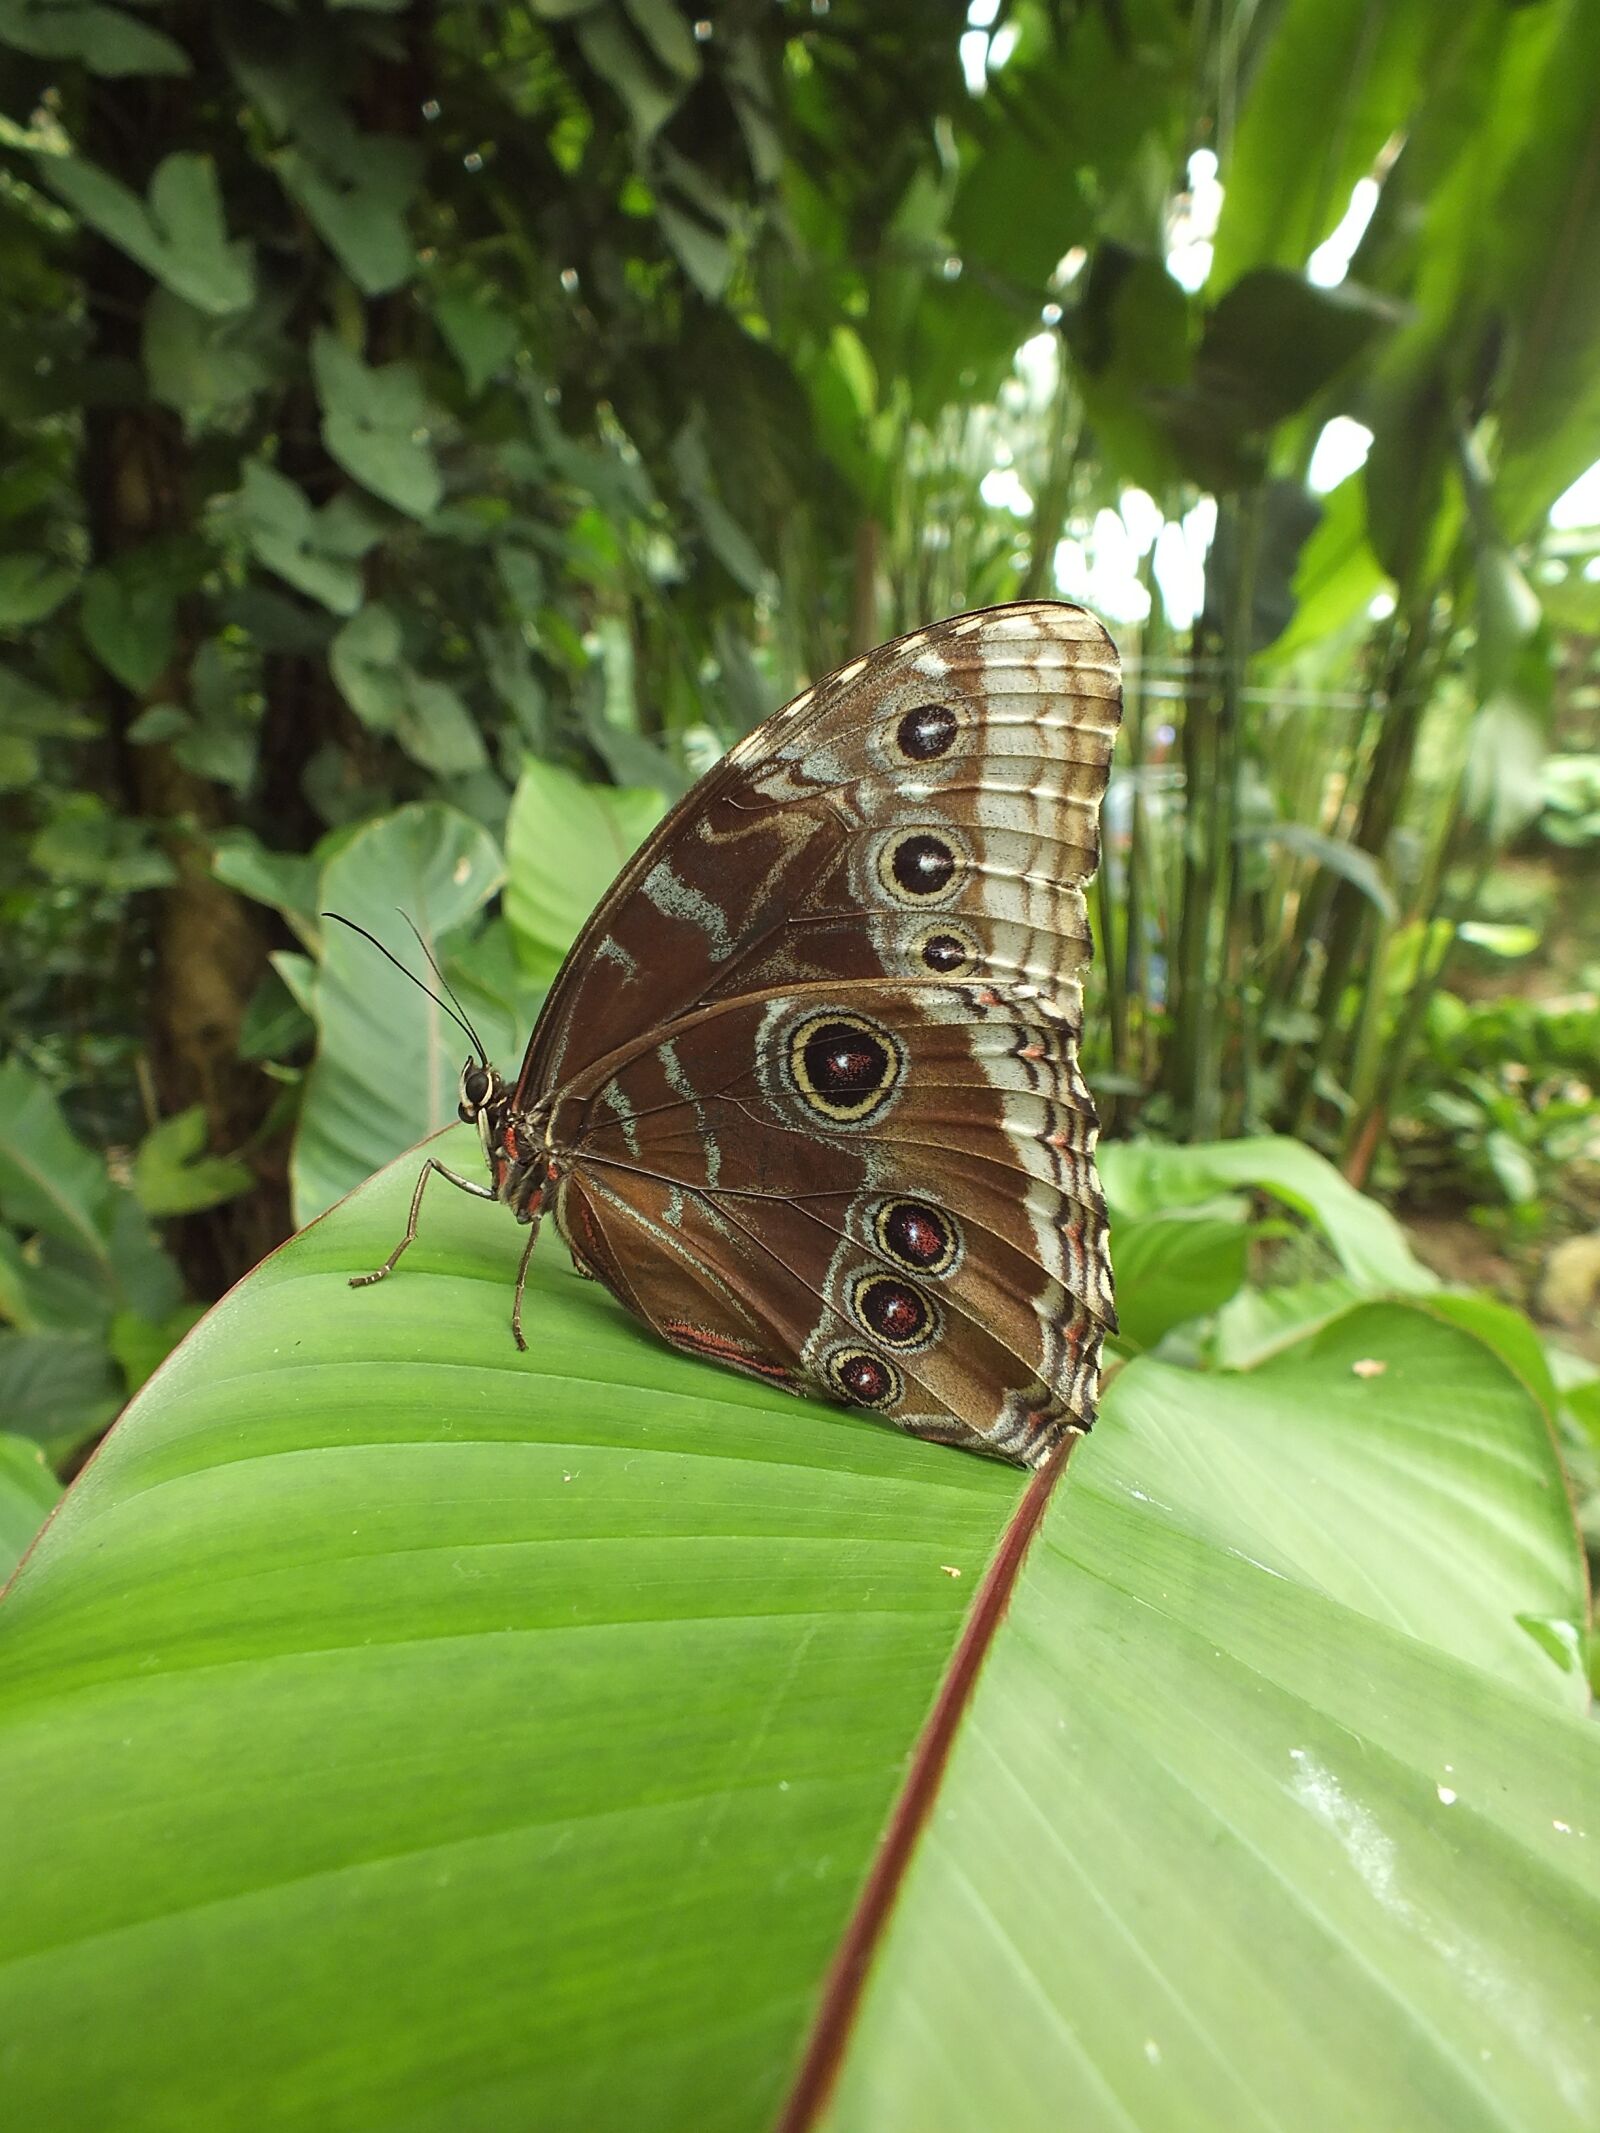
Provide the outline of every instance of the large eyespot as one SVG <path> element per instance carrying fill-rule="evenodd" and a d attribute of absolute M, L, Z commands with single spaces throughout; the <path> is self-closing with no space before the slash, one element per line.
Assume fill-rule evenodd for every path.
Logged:
<path fill-rule="evenodd" d="M 904 1067 L 904 1055 L 896 1039 L 885 1029 L 858 1016 L 842 1013 L 813 1014 L 796 1026 L 787 1039 L 785 1054 L 790 1082 L 810 1109 L 832 1122 L 856 1125 L 879 1113 L 893 1095 Z"/>
<path fill-rule="evenodd" d="M 907 1281 L 874 1270 L 858 1276 L 849 1289 L 851 1312 L 864 1329 L 895 1349 L 907 1350 L 926 1346 L 939 1330 L 938 1313 L 929 1298 Z"/>
<path fill-rule="evenodd" d="M 914 904 L 949 899 L 958 891 L 963 875 L 962 856 L 950 837 L 926 828 L 902 832 L 883 841 L 877 860 L 878 879 L 886 892 L 897 902 Z"/>
<path fill-rule="evenodd" d="M 955 710 L 941 704 L 926 704 L 906 711 L 895 728 L 895 743 L 902 757 L 918 762 L 931 761 L 946 754 L 956 739 L 959 723 Z"/>
<path fill-rule="evenodd" d="M 826 1380 L 836 1396 L 851 1404 L 881 1410 L 893 1407 L 903 1398 L 904 1382 L 898 1370 L 885 1359 L 861 1348 L 840 1346 L 830 1352 L 823 1365 Z"/>
<path fill-rule="evenodd" d="M 981 966 L 983 959 L 981 945 L 967 928 L 947 921 L 927 928 L 916 936 L 912 946 L 913 957 L 920 966 L 941 976 L 955 977 L 969 975 Z"/>
<path fill-rule="evenodd" d="M 463 1068 L 460 1085 L 460 1101 L 457 1114 L 466 1123 L 472 1123 L 489 1095 L 491 1077 L 481 1064 L 469 1061 Z"/>
<path fill-rule="evenodd" d="M 883 1256 L 909 1270 L 936 1277 L 950 1273 L 958 1263 L 963 1249 L 960 1230 L 952 1216 L 924 1202 L 912 1199 L 891 1199 L 878 1202 L 871 1212 L 871 1232 Z"/>

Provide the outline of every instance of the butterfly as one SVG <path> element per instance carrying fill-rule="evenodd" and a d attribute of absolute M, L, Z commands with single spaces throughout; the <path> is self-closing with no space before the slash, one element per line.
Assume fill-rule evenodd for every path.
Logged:
<path fill-rule="evenodd" d="M 1083 891 L 1099 861 L 1098 817 L 1120 712 L 1119 663 L 1108 633 L 1081 607 L 1034 601 L 949 618 L 847 662 L 752 732 L 698 783 L 633 857 L 580 934 L 547 996 L 514 1085 L 504 1081 L 477 1040 L 460 1076 L 459 1115 L 480 1134 L 488 1184 L 427 1160 L 400 1244 L 359 1286 L 386 1278 L 413 1240 L 430 1177 L 507 1205 L 529 1232 L 516 1278 L 511 1329 L 520 1348 L 525 1277 L 543 1215 L 550 1213 L 575 1262 L 673 1347 L 787 1389 L 871 1410 L 908 1432 L 1033 1467 L 1094 1419 L 1103 1336 L 1116 1327 L 1104 1200 L 1095 1170 L 1096 1111 L 1078 1066 L 1083 970 L 1092 952 Z"/>

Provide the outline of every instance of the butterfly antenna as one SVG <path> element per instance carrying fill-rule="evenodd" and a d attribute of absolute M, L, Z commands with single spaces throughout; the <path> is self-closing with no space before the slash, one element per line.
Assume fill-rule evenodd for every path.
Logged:
<path fill-rule="evenodd" d="M 486 1051 L 472 1026 L 463 1006 L 417 926 L 406 911 L 399 910 L 399 914 L 412 932 L 422 954 L 456 1010 L 463 1026 L 467 1029 L 485 1067 L 488 1063 Z"/>
<path fill-rule="evenodd" d="M 489 1063 L 481 1041 L 464 1015 L 444 999 L 440 998 L 427 984 L 405 965 L 374 935 L 364 927 L 338 913 L 323 911 L 322 916 L 344 926 L 369 942 L 403 975 L 427 995 L 462 1028 L 486 1068 Z"/>

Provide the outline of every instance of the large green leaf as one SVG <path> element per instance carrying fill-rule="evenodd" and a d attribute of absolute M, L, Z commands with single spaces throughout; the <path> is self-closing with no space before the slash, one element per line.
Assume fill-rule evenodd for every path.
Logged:
<path fill-rule="evenodd" d="M 319 1031 L 318 1054 L 309 1074 L 290 1169 L 295 1208 L 302 1221 L 319 1212 L 380 1164 L 456 1114 L 461 1064 L 471 1047 L 446 1010 L 344 926 L 326 926 L 311 1003 Z M 407 915 L 436 956 L 441 938 L 476 913 L 501 884 L 501 856 L 486 831 L 456 811 L 436 804 L 409 807 L 357 830 L 329 859 L 320 884 L 321 906 L 366 927 L 427 976 L 399 913 Z"/>
<path fill-rule="evenodd" d="M 1600 1757 L 1590 1724 L 1560 1709 L 1582 1690 L 1514 1626 L 1516 1603 L 1573 1605 L 1577 1574 L 1547 1440 L 1508 1379 L 1496 1384 L 1453 1331 L 1416 1339 L 1417 1311 L 1360 1311 L 1307 1348 L 1246 1380 L 1185 1378 L 1148 1361 L 1131 1365 L 1057 1496 L 990 1660 L 870 1980 L 827 2126 L 890 2133 L 985 2126 L 1174 2129 L 1292 2126 L 1307 2133 L 1575 2130 L 1591 2123 L 1600 2076 L 1589 2006 L 1600 1893 L 1592 1840 Z M 1394 1343 L 1390 1377 L 1352 1381 L 1377 1396 L 1350 1438 L 1351 1407 L 1321 1419 L 1322 1378 Z M 1487 1549 L 1494 1600 L 1453 1617 L 1461 1568 Z M 1515 1531 L 1488 1532 L 1511 1500 L 1523 1506 Z M 1523 1466 L 1521 1485 L 1488 1478 L 1500 1459 Z M 1415 1555 L 1407 1513 L 1422 1513 Z M 1297 1455 L 1316 1436 L 1312 1471 Z"/>
<path fill-rule="evenodd" d="M 1351 6 L 1348 0 L 1288 0 L 1271 18 L 1234 136 L 1225 178 L 1226 200 L 1216 233 L 1212 286 L 1226 290 L 1246 269 L 1267 264 L 1299 269 L 1344 215 L 1355 181 L 1368 173 L 1385 142 L 1404 126 L 1412 112 L 1429 49 L 1450 21 L 1430 0 L 1388 0 L 1380 6 Z"/>
<path fill-rule="evenodd" d="M 554 765 L 530 758 L 524 765 L 507 822 L 508 883 L 505 912 L 521 960 L 531 974 L 547 981 L 554 975 L 574 938 L 620 869 L 665 811 L 662 795 L 648 788 L 617 788 L 588 784 Z"/>
<path fill-rule="evenodd" d="M 1419 1293 L 1437 1286 L 1435 1277 L 1414 1257 L 1398 1223 L 1383 1207 L 1359 1194 L 1325 1158 L 1287 1137 L 1260 1137 L 1224 1143 L 1184 1146 L 1147 1141 L 1114 1142 L 1101 1150 L 1101 1170 L 1108 1198 L 1119 1216 L 1125 1217 L 1199 1205 L 1219 1194 L 1249 1187 L 1270 1195 L 1317 1225 L 1347 1272 L 1367 1287 Z"/>
<path fill-rule="evenodd" d="M 506 1322 L 518 1234 L 506 1216 L 435 1185 L 417 1245 L 387 1284 L 349 1292 L 398 1234 L 414 1170 L 406 1160 L 276 1255 L 217 1309 L 151 1383 L 52 1522 L 7 1600 L 0 1781 L 28 1842 L 7 1848 L 0 1918 L 8 2102 L 24 2124 L 76 2127 L 763 2128 L 838 2072 L 832 2122 L 845 2127 L 1293 2126 L 1551 2129 L 1589 2124 L 1596 2069 L 1585 2004 L 1600 1897 L 1587 1829 L 1600 1767 L 1569 1646 L 1583 1575 L 1539 1407 L 1473 1335 L 1413 1305 L 1367 1306 L 1243 1378 L 1131 1364 L 1060 1482 L 1005 1612 L 1039 1483 L 675 1357 L 541 1246 L 530 1296 L 531 1353 L 513 1351 Z M 849 2028 L 853 1966 L 831 1969 L 852 1923 L 868 1995 Z M 438 1152 L 469 1164 L 476 1143 L 456 1128 Z M 886 1868 L 857 1905 L 887 1824 Z"/>
<path fill-rule="evenodd" d="M 1506 177 L 1499 209 L 1483 228 L 1490 299 L 1517 324 L 1500 415 L 1501 455 L 1497 500 L 1506 534 L 1518 538 L 1538 523 L 1553 501 L 1600 453 L 1600 281 L 1592 266 L 1600 242 L 1600 63 L 1600 12 L 1585 0 L 1574 0 L 1561 13 L 1545 69 L 1526 107 L 1526 131 Z"/>

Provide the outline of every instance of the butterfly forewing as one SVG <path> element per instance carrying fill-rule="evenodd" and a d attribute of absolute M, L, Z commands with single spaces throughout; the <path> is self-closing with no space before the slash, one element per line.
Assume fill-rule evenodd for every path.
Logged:
<path fill-rule="evenodd" d="M 576 1256 L 672 1343 L 771 1380 L 873 1408 L 908 1429 L 1032 1464 L 1093 1416 L 1101 1336 L 1114 1323 L 1092 1104 L 1077 1067 L 1082 970 L 1091 949 L 1083 891 L 1098 862 L 1098 820 L 1120 705 L 1116 655 L 1103 629 L 1080 608 L 1040 603 L 986 611 L 917 632 L 839 670 L 747 738 L 682 803 L 625 871 L 569 957 L 529 1046 L 517 1102 L 548 1113 L 558 1217 Z"/>

